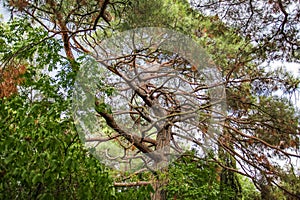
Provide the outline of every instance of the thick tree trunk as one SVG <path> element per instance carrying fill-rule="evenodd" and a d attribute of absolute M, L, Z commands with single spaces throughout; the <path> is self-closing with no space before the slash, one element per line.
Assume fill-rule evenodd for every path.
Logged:
<path fill-rule="evenodd" d="M 167 185 L 168 181 L 165 177 L 163 180 L 159 179 L 154 183 L 153 182 L 152 186 L 155 192 L 151 195 L 151 199 L 154 200 L 166 200 L 167 198 L 167 193 L 166 189 L 163 188 Z"/>
<path fill-rule="evenodd" d="M 167 192 L 165 188 L 167 186 L 168 182 L 167 171 L 168 173 L 168 166 L 170 149 L 171 131 L 171 127 L 169 126 L 165 126 L 157 135 L 157 144 L 156 151 L 160 153 L 162 155 L 162 159 L 160 162 L 156 163 L 156 169 L 159 170 L 159 174 L 157 179 L 152 185 L 153 188 L 155 192 L 152 194 L 151 199 L 154 200 L 166 200 L 167 198 Z"/>

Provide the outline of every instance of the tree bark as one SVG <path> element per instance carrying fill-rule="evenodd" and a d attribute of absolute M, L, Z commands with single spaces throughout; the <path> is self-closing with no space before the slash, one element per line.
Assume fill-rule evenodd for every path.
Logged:
<path fill-rule="evenodd" d="M 229 189 L 234 193 L 234 196 L 233 196 L 228 199 L 233 200 L 238 200 L 242 199 L 242 188 L 236 173 L 227 169 L 223 168 L 221 172 L 220 177 L 220 188 L 221 196 L 227 197 L 226 196 L 226 190 Z M 218 155 L 219 153 L 219 158 L 221 159 L 225 166 L 231 168 L 236 169 L 236 162 L 234 157 L 224 150 L 223 150 L 221 146 L 219 146 L 219 150 Z M 224 141 L 228 147 L 228 148 L 232 149 L 234 148 L 230 138 L 231 138 L 230 134 L 226 132 L 228 130 L 224 130 L 224 138 L 227 138 L 227 141 Z M 225 192 L 225 194 L 222 193 Z"/>
<path fill-rule="evenodd" d="M 160 152 L 160 155 L 161 153 L 163 159 L 159 162 L 156 165 L 156 169 L 160 171 L 156 181 L 152 184 L 152 186 L 155 192 L 151 195 L 151 199 L 154 200 L 166 200 L 167 198 L 167 192 L 166 187 L 168 183 L 168 179 L 167 175 L 168 171 L 168 165 L 170 153 L 170 149 L 171 131 L 171 126 L 167 125 L 157 134 L 157 142 L 156 151 Z"/>
<path fill-rule="evenodd" d="M 159 179 L 152 184 L 152 186 L 155 192 L 151 195 L 151 200 L 166 200 L 167 198 L 167 193 L 166 189 L 164 189 L 168 182 L 166 178 L 163 178 L 166 180 L 161 180 Z"/>

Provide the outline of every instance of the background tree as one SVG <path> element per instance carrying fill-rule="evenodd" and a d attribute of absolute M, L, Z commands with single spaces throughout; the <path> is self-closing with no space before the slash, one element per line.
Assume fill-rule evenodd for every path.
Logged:
<path fill-rule="evenodd" d="M 285 60 L 299 62 L 299 29 L 298 24 L 300 19 L 299 12 L 299 3 L 295 0 L 286 1 L 278 0 L 260 1 L 262 0 L 236 1 L 231 1 L 227 0 L 221 1 L 206 1 L 193 0 L 191 2 L 194 7 L 202 13 L 214 16 L 229 25 L 233 27 L 242 35 L 250 40 L 255 44 L 256 50 L 258 53 L 259 59 L 278 60 Z"/>

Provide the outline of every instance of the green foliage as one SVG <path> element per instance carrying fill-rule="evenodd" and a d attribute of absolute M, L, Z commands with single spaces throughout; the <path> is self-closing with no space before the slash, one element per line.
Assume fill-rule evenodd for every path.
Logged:
<path fill-rule="evenodd" d="M 224 188 L 222 198 L 220 196 L 219 187 L 220 185 L 219 176 L 217 172 L 217 165 L 213 163 L 202 160 L 196 161 L 189 157 L 183 157 L 181 161 L 176 162 L 172 164 L 169 170 L 169 174 L 168 193 L 169 199 L 177 198 L 178 199 L 207 199 L 230 199 L 233 194 L 229 188 Z"/>
<path fill-rule="evenodd" d="M 142 199 L 144 200 L 148 200 L 152 199 L 150 197 L 151 192 L 153 192 L 153 190 L 151 186 L 149 185 L 147 186 L 132 187 L 124 188 L 116 188 L 117 192 L 116 193 L 116 199 L 125 200 L 138 200 Z"/>
<path fill-rule="evenodd" d="M 203 160 L 195 160 L 191 157 L 182 157 L 182 159 L 172 164 L 169 170 L 169 181 L 167 189 L 168 189 L 168 199 L 174 199 L 172 198 L 183 199 L 217 199 L 228 200 L 236 198 L 236 194 L 231 185 L 222 184 L 220 180 L 221 178 L 220 167 L 214 163 Z M 241 187 L 242 194 L 239 199 L 246 200 L 260 200 L 260 195 L 259 191 L 255 188 L 254 184 L 247 178 L 240 175 L 234 174 L 239 180 Z"/>
<path fill-rule="evenodd" d="M 291 197 L 287 192 L 283 191 L 276 187 L 275 186 L 271 187 L 270 188 L 272 194 L 275 198 L 273 199 L 288 200 L 295 200 L 299 199 L 300 195 L 300 175 L 295 173 L 296 170 L 300 170 L 299 169 L 295 169 L 290 167 L 291 166 L 284 166 L 284 169 L 282 169 L 282 177 L 281 181 L 283 182 L 282 187 L 286 189 L 288 191 L 293 192 L 296 196 Z"/>
<path fill-rule="evenodd" d="M 168 0 L 164 1 L 160 0 L 149 1 L 145 0 L 139 1 L 133 1 L 128 4 L 126 8 L 127 12 L 122 16 L 123 22 L 121 25 L 121 29 L 125 29 L 141 27 L 162 27 L 176 29 L 183 32 L 191 34 L 191 27 L 195 28 L 196 19 L 193 19 L 195 13 L 190 7 L 187 1 L 178 1 Z"/>
<path fill-rule="evenodd" d="M 258 190 L 256 189 L 254 185 L 249 178 L 238 175 L 242 188 L 242 193 L 243 197 L 242 200 L 260 200 L 260 194 Z"/>
<path fill-rule="evenodd" d="M 105 97 L 109 97 L 111 96 L 116 92 L 114 87 L 108 86 L 101 82 L 97 84 L 97 89 L 100 93 L 104 94 L 100 97 L 96 97 L 95 104 L 95 110 L 99 113 L 107 113 L 111 114 L 112 113 L 112 109 L 110 105 L 105 103 Z"/>
<path fill-rule="evenodd" d="M 70 66 L 59 53 L 61 46 L 55 39 L 41 40 L 48 34 L 38 28 L 34 28 L 25 21 L 17 21 L 0 25 L 0 40 L 4 46 L 1 45 L 0 58 L 4 60 L 11 59 L 20 62 L 28 63 L 23 85 L 19 86 L 19 94 L 6 98 L 0 99 L 0 132 L 1 136 L 0 143 L 0 199 L 111 199 L 115 197 L 111 179 L 107 170 L 93 157 L 84 148 L 79 139 L 69 114 L 70 102 L 64 84 L 71 87 L 72 77 L 65 73 L 58 72 L 55 78 L 48 75 L 44 72 L 50 72 L 61 64 L 63 70 Z M 30 50 L 23 51 L 24 46 L 34 44 Z"/>
<path fill-rule="evenodd" d="M 57 68 L 56 63 L 62 58 L 57 53 L 62 48 L 58 41 L 48 36 L 48 32 L 40 27 L 34 27 L 25 19 L 18 19 L 8 22 L 7 24 L 3 23 L 0 24 L 0 50 L 1 60 L 5 61 L 9 61 L 12 59 L 16 60 L 17 59 L 27 60 L 27 62 L 36 63 L 39 65 L 36 67 L 47 65 L 50 70 Z"/>
<path fill-rule="evenodd" d="M 20 97 L 16 97 L 9 100 L 5 99 L 1 100 L 1 124 L 1 139 L 0 143 L 1 155 L 1 162 L 0 169 L 1 173 L 0 196 L 1 199 L 33 199 L 37 198 L 46 199 L 84 199 L 88 198 L 109 199 L 112 194 L 111 181 L 105 168 L 99 164 L 99 162 L 88 154 L 81 144 L 79 139 L 70 120 L 60 118 L 59 103 L 51 103 L 43 101 L 28 105 Z"/>

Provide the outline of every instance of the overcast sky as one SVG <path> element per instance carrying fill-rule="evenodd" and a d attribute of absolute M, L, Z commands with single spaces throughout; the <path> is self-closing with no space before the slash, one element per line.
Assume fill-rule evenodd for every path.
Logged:
<path fill-rule="evenodd" d="M 2 20 L 0 21 L 5 20 L 9 19 L 10 15 L 8 11 L 7 10 L 3 8 L 3 4 L 1 2 L 0 7 L 0 14 L 2 14 L 4 18 L 5 19 L 0 19 Z"/>

